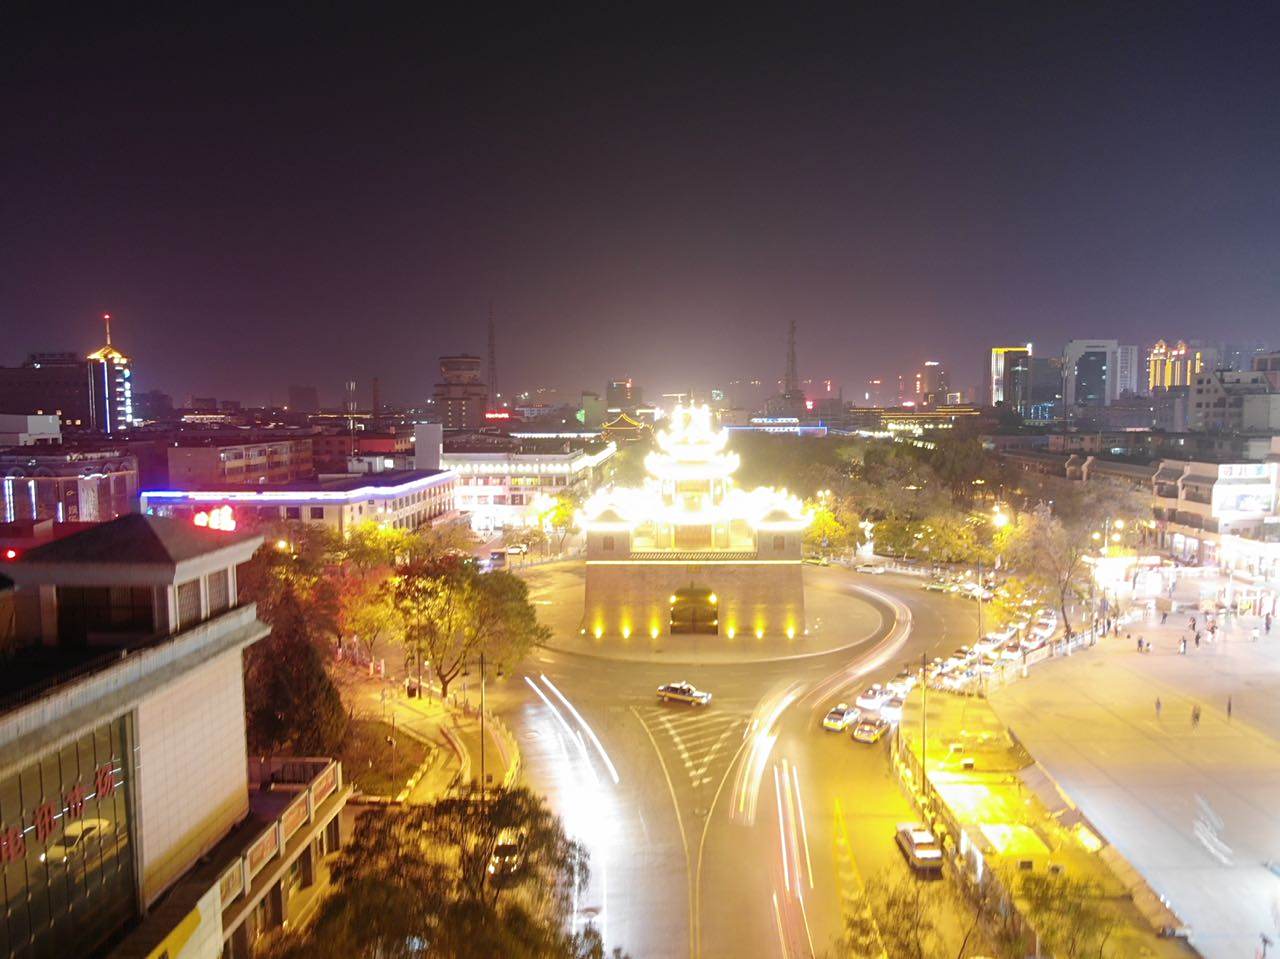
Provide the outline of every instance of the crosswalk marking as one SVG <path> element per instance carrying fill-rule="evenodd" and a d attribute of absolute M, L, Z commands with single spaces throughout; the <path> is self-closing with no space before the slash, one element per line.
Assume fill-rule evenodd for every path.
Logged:
<path fill-rule="evenodd" d="M 678 714 L 665 707 L 641 707 L 635 710 L 642 722 L 669 743 L 678 755 L 692 786 L 699 787 L 713 782 L 711 767 L 718 757 L 729 752 L 725 746 L 744 734 L 749 719 L 745 714 L 703 713 Z"/>

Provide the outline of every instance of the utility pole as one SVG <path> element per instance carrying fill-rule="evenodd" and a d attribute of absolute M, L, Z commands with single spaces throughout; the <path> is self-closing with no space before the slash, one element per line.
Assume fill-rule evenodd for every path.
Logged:
<path fill-rule="evenodd" d="M 480 706 L 480 755 L 481 777 L 481 795 L 483 801 L 487 794 L 487 784 L 485 760 L 485 749 L 486 727 L 485 713 L 486 709 L 485 682 L 485 657 L 483 651 L 480 655 L 480 687 L 481 691 Z"/>
<path fill-rule="evenodd" d="M 789 321 L 788 336 L 787 361 L 783 387 L 784 394 L 789 396 L 799 390 L 795 342 L 796 334 L 795 319 Z"/>
<path fill-rule="evenodd" d="M 927 652 L 921 652 L 921 683 L 922 695 L 921 718 L 921 745 L 920 749 L 921 773 L 921 789 L 922 803 L 927 799 L 927 778 L 926 755 L 927 731 L 927 698 L 928 688 L 927 665 Z"/>

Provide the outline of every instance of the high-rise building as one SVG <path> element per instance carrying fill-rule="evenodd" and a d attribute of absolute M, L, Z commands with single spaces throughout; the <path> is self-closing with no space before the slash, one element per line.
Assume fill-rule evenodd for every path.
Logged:
<path fill-rule="evenodd" d="M 1032 345 L 1028 343 L 1021 346 L 1000 346 L 991 348 L 988 361 L 984 368 L 984 390 L 982 399 L 985 404 L 993 406 L 1000 405 L 1023 413 L 1030 402 Z"/>
<path fill-rule="evenodd" d="M 1114 376 L 1109 383 L 1111 401 L 1126 396 L 1139 395 L 1142 378 L 1139 371 L 1139 351 L 1137 345 L 1119 345 L 1115 353 Z"/>
<path fill-rule="evenodd" d="M 104 315 L 107 344 L 84 358 L 74 353 L 34 353 L 21 367 L 0 368 L 0 412 L 58 415 L 64 428 L 112 434 L 127 431 L 133 422 L 132 372 L 129 359 L 110 344 L 110 315 Z"/>
<path fill-rule="evenodd" d="M 308 385 L 289 385 L 288 390 L 288 407 L 290 411 L 303 414 L 319 412 L 320 407 L 317 387 Z"/>
<path fill-rule="evenodd" d="M 891 390 L 888 379 L 884 377 L 872 377 L 867 380 L 861 405 L 876 408 L 884 408 L 890 405 L 892 400 Z"/>
<path fill-rule="evenodd" d="M 1247 371 L 1252 369 L 1253 357 L 1267 353 L 1266 345 L 1258 343 L 1250 345 L 1235 343 L 1226 343 L 1221 346 L 1219 354 L 1218 368 L 1224 370 Z"/>
<path fill-rule="evenodd" d="M 1115 340 L 1070 340 L 1063 350 L 1063 400 L 1066 408 L 1098 406 L 1106 406 L 1125 393 L 1136 393 L 1139 387 L 1138 352 L 1135 346 L 1122 346 Z"/>
<path fill-rule="evenodd" d="M 642 404 L 642 390 L 631 378 L 608 381 L 606 389 L 606 406 L 609 411 L 624 411 L 633 410 Z"/>
<path fill-rule="evenodd" d="M 1213 371 L 1218 365 L 1219 356 L 1217 349 L 1191 344 L 1181 340 L 1171 346 L 1166 340 L 1158 340 L 1146 353 L 1146 388 L 1150 393 L 1156 390 L 1192 386 L 1197 374 L 1206 371 Z"/>
<path fill-rule="evenodd" d="M 484 425 L 489 395 L 488 387 L 481 379 L 481 358 L 467 353 L 440 357 L 440 369 L 441 381 L 435 385 L 434 394 L 437 417 L 446 429 L 478 429 Z"/>
<path fill-rule="evenodd" d="M 932 406 L 945 402 L 948 385 L 948 378 L 945 370 L 939 361 L 933 360 L 928 360 L 916 375 L 916 399 L 918 403 Z"/>

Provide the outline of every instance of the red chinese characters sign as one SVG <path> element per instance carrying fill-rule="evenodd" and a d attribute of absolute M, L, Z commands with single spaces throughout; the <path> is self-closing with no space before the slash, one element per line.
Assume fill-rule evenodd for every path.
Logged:
<path fill-rule="evenodd" d="M 0 865 L 24 859 L 27 852 L 28 836 L 34 833 L 34 841 L 45 844 L 71 821 L 84 817 L 87 801 L 109 799 L 121 784 L 116 779 L 116 765 L 114 760 L 96 768 L 93 773 L 93 789 L 90 793 L 82 783 L 76 783 L 60 799 L 46 799 L 22 816 L 19 824 L 0 826 Z"/>

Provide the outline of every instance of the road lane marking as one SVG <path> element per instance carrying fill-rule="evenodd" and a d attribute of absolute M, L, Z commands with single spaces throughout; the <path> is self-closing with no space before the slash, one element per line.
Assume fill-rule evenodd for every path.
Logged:
<path fill-rule="evenodd" d="M 805 818 L 797 767 L 793 764 L 790 768 L 792 776 L 792 784 L 794 788 L 796 799 L 796 805 L 798 813 L 808 878 L 810 888 L 814 889 L 814 881 L 807 832 L 807 826 Z M 784 758 L 784 770 L 787 762 Z"/>
<path fill-rule="evenodd" d="M 689 924 L 690 946 L 690 959 L 697 959 L 695 926 L 696 922 L 693 869 L 686 831 L 672 780 L 655 737 L 634 705 L 631 710 L 644 730 L 654 749 L 667 784 L 676 818 L 686 862 L 686 873 L 688 886 L 690 918 Z"/>
<path fill-rule="evenodd" d="M 585 731 L 610 774 L 615 785 L 621 782 L 618 773 L 595 732 L 572 704 L 545 674 L 539 676 L 543 682 L 561 701 Z"/>

